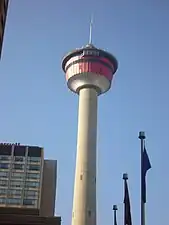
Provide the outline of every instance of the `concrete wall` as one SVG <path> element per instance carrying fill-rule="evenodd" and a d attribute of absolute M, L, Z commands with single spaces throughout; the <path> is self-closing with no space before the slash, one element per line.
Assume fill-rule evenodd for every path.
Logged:
<path fill-rule="evenodd" d="M 55 160 L 44 160 L 43 171 L 43 177 L 42 186 L 41 199 L 40 212 L 40 216 L 54 216 L 55 208 L 56 187 L 57 173 L 57 161 Z"/>

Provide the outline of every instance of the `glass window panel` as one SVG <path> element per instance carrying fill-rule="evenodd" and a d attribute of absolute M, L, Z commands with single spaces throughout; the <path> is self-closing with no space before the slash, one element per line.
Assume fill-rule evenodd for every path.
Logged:
<path fill-rule="evenodd" d="M 15 156 L 14 160 L 17 162 L 22 162 L 26 159 L 24 157 L 20 156 Z"/>
<path fill-rule="evenodd" d="M 24 165 L 22 164 L 13 164 L 13 168 L 17 170 L 23 170 L 24 169 Z"/>
<path fill-rule="evenodd" d="M 0 189 L 0 195 L 5 195 L 7 193 L 7 189 Z"/>
<path fill-rule="evenodd" d="M 11 195 L 21 196 L 22 192 L 22 190 L 18 190 L 12 189 L 8 191 L 8 194 Z"/>
<path fill-rule="evenodd" d="M 7 161 L 11 159 L 11 156 L 6 156 L 0 155 L 0 160 Z"/>
<path fill-rule="evenodd" d="M 29 191 L 25 191 L 24 195 L 29 197 L 33 197 L 38 196 L 38 191 L 31 191 L 27 190 Z"/>
<path fill-rule="evenodd" d="M 40 183 L 38 182 L 34 182 L 26 181 L 26 186 L 29 187 L 34 187 L 32 188 L 36 187 L 35 188 L 40 186 Z"/>
<path fill-rule="evenodd" d="M 37 204 L 37 200 L 25 199 L 23 201 L 23 205 L 33 205 Z"/>
<path fill-rule="evenodd" d="M 0 198 L 0 204 L 5 204 L 6 202 L 6 198 Z"/>
<path fill-rule="evenodd" d="M 8 185 L 8 181 L 6 180 L 0 180 L 0 186 L 7 186 Z"/>
<path fill-rule="evenodd" d="M 0 173 L 0 177 L 7 178 L 8 176 L 8 172 L 5 172 L 1 171 Z"/>
<path fill-rule="evenodd" d="M 23 181 L 12 181 L 11 179 L 10 186 L 13 187 L 22 187 L 23 183 Z"/>
<path fill-rule="evenodd" d="M 41 161 L 41 158 L 39 157 L 28 157 L 28 161 L 31 162 L 37 162 L 37 163 Z"/>
<path fill-rule="evenodd" d="M 21 203 L 21 199 L 17 198 L 19 199 L 13 198 L 9 198 L 8 200 L 7 198 L 7 203 L 13 205 L 20 205 Z"/>
<path fill-rule="evenodd" d="M 13 172 L 12 175 L 13 180 L 14 178 L 17 179 L 15 178 L 22 179 L 24 178 L 24 173 L 21 173 Z"/>
<path fill-rule="evenodd" d="M 28 165 L 28 169 L 34 171 L 40 171 L 40 165 Z"/>
<path fill-rule="evenodd" d="M 8 169 L 9 168 L 9 164 L 7 163 L 0 163 L 0 168 L 3 169 Z"/>
<path fill-rule="evenodd" d="M 27 179 L 40 179 L 40 173 L 27 173 Z"/>

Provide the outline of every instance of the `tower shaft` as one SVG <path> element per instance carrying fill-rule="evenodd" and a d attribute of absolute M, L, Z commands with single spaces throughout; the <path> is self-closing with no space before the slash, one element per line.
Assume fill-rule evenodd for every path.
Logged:
<path fill-rule="evenodd" d="M 76 163 L 75 182 L 74 191 L 73 210 L 72 221 L 72 225 L 96 225 L 96 150 L 97 128 L 97 91 L 93 88 L 82 88 L 79 93 L 79 105 L 78 126 L 77 149 Z"/>

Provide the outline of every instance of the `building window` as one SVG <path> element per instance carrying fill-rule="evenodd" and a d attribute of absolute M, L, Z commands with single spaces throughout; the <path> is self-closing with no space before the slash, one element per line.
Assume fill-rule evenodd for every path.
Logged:
<path fill-rule="evenodd" d="M 25 158 L 21 156 L 15 156 L 14 160 L 17 162 L 23 162 Z"/>
<path fill-rule="evenodd" d="M 13 168 L 17 170 L 23 170 L 24 169 L 24 165 L 22 164 L 13 164 Z"/>
<path fill-rule="evenodd" d="M 6 204 L 6 198 L 0 198 L 0 204 Z"/>
<path fill-rule="evenodd" d="M 36 171 L 40 171 L 40 165 L 29 165 L 28 168 L 29 170 Z"/>
<path fill-rule="evenodd" d="M 10 156 L 6 156 L 0 155 L 0 160 L 3 161 L 8 161 L 12 158 Z"/>
<path fill-rule="evenodd" d="M 5 163 L 0 163 L 0 168 L 3 169 L 8 169 L 9 168 L 9 164 Z"/>
<path fill-rule="evenodd" d="M 30 188 L 28 187 L 32 188 L 35 188 L 40 186 L 40 183 L 38 182 L 34 182 L 26 181 L 26 187 Z"/>
<path fill-rule="evenodd" d="M 8 181 L 6 180 L 0 180 L 0 186 L 4 186 L 3 187 L 8 185 Z"/>
<path fill-rule="evenodd" d="M 26 199 L 23 200 L 23 205 L 34 205 L 38 202 L 36 200 Z"/>
<path fill-rule="evenodd" d="M 17 198 L 9 198 L 8 200 L 7 198 L 7 203 L 11 205 L 20 205 L 21 203 L 21 199 Z"/>
<path fill-rule="evenodd" d="M 1 171 L 0 174 L 0 178 L 7 178 L 8 176 L 8 172 L 5 172 Z"/>
<path fill-rule="evenodd" d="M 24 194 L 25 197 L 30 197 L 34 198 L 34 197 L 38 196 L 38 191 L 25 191 Z"/>
<path fill-rule="evenodd" d="M 99 51 L 91 50 L 84 50 L 82 55 L 84 56 L 88 55 L 93 56 L 91 55 L 98 56 L 99 56 Z"/>
<path fill-rule="evenodd" d="M 7 189 L 0 189 L 0 195 L 6 195 L 7 191 Z"/>
<path fill-rule="evenodd" d="M 30 162 L 31 164 L 31 162 L 35 163 L 39 163 L 41 160 L 41 158 L 37 157 L 28 157 L 28 162 Z"/>
<path fill-rule="evenodd" d="M 35 180 L 40 179 L 40 173 L 27 173 L 27 179 L 31 179 Z"/>
<path fill-rule="evenodd" d="M 21 196 L 22 192 L 21 190 L 10 189 L 9 191 L 8 189 L 8 193 L 10 196 L 14 196 L 12 195 L 17 196 Z"/>
<path fill-rule="evenodd" d="M 12 174 L 12 178 L 15 179 L 23 179 L 24 175 L 24 173 L 20 173 L 14 172 Z"/>
<path fill-rule="evenodd" d="M 22 181 L 12 181 L 11 179 L 10 186 L 13 187 L 22 187 L 23 183 Z"/>

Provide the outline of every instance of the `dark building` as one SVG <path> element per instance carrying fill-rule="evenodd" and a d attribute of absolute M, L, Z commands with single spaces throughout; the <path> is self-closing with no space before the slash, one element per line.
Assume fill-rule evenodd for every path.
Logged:
<path fill-rule="evenodd" d="M 4 35 L 5 27 L 7 15 L 8 6 L 9 2 L 9 0 L 0 0 L 0 59 L 1 57 L 2 50 Z"/>
<path fill-rule="evenodd" d="M 57 160 L 44 160 L 44 152 L 43 148 L 35 146 L 28 146 L 17 144 L 5 144 L 1 143 L 0 146 L 0 207 L 9 208 L 17 208 L 34 210 L 39 216 L 46 216 L 50 217 L 54 216 L 55 202 L 56 185 L 57 169 Z"/>
<path fill-rule="evenodd" d="M 4 208 L 0 208 L 0 225 L 20 225 L 18 224 L 27 225 L 61 225 L 61 217 L 43 217 L 38 215 L 38 210 L 34 209 L 15 208 L 11 208 L 3 207 Z"/>

